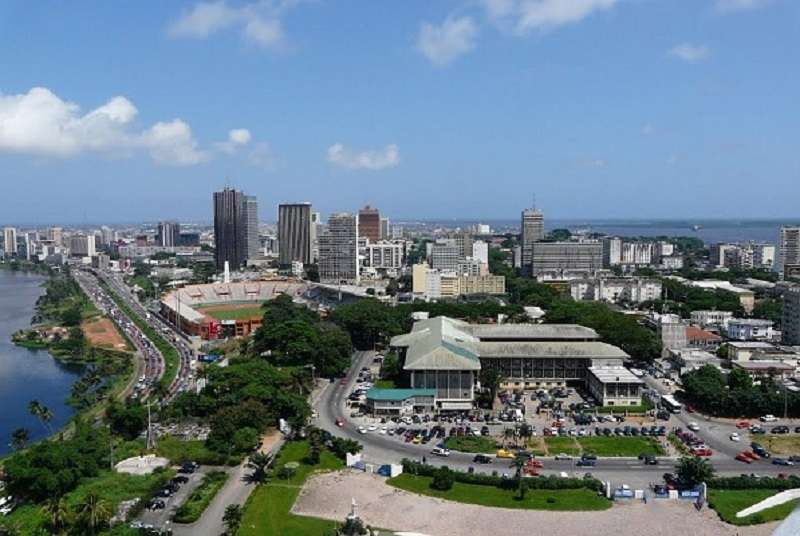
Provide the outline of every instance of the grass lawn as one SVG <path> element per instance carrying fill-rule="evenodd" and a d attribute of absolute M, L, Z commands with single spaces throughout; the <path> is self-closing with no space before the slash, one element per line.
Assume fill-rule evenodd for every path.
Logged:
<path fill-rule="evenodd" d="M 779 436 L 765 435 L 754 440 L 760 443 L 773 454 L 782 455 L 800 455 L 800 437 L 796 436 Z"/>
<path fill-rule="evenodd" d="M 259 318 L 263 316 L 263 310 L 260 304 L 249 307 L 244 307 L 227 309 L 199 308 L 200 311 L 218 320 L 234 320 L 255 318 Z"/>
<path fill-rule="evenodd" d="M 710 489 L 709 494 L 709 506 L 715 509 L 719 515 L 725 522 L 735 525 L 749 525 L 770 522 L 784 519 L 797 507 L 800 500 L 794 500 L 762 511 L 743 518 L 737 518 L 736 513 L 777 493 L 776 490 L 753 489 L 737 490 L 718 490 Z"/>
<path fill-rule="evenodd" d="M 304 483 L 310 474 L 316 471 L 329 471 L 343 468 L 343 462 L 325 450 L 322 452 L 320 464 L 314 467 L 305 463 L 309 450 L 308 442 L 292 442 L 286 444 L 279 454 L 275 468 L 289 462 L 298 462 L 300 466 L 293 477 L 287 481 L 282 479 L 274 478 L 269 482 L 258 486 L 250 496 L 244 508 L 242 523 L 238 532 L 239 536 L 285 535 L 321 536 L 337 525 L 335 522 L 316 518 L 296 516 L 289 513 Z"/>
<path fill-rule="evenodd" d="M 619 414 L 627 412 L 628 413 L 644 413 L 654 408 L 653 405 L 649 399 L 643 399 L 644 404 L 633 406 L 601 406 L 596 408 L 597 412 L 602 414 L 609 413 L 614 413 Z"/>
<path fill-rule="evenodd" d="M 544 438 L 540 437 L 531 437 L 528 441 L 527 449 L 533 454 L 537 456 L 543 456 L 547 454 L 547 450 L 545 445 Z"/>
<path fill-rule="evenodd" d="M 184 503 L 177 510 L 173 520 L 178 523 L 192 523 L 197 521 L 218 492 L 224 485 L 228 477 L 228 473 L 221 471 L 213 471 L 204 476 L 203 480 L 199 486 L 193 491 Z"/>
<path fill-rule="evenodd" d="M 648 454 L 661 455 L 665 454 L 663 447 L 651 438 L 647 437 L 580 437 L 576 439 L 585 453 L 592 453 L 598 456 L 605 457 L 635 457 L 643 453 Z"/>
<path fill-rule="evenodd" d="M 156 449 L 158 455 L 167 458 L 174 463 L 183 463 L 189 461 L 194 461 L 202 465 L 223 465 L 227 462 L 225 456 L 210 450 L 205 446 L 205 442 L 200 440 L 191 440 L 185 441 L 170 436 L 159 438 Z M 236 460 L 236 464 L 240 460 Z"/>
<path fill-rule="evenodd" d="M 81 503 L 90 492 L 95 492 L 101 499 L 110 503 L 113 512 L 121 501 L 143 496 L 145 501 L 160 487 L 174 475 L 174 471 L 168 470 L 159 473 L 145 476 L 138 476 L 106 471 L 101 472 L 99 476 L 84 481 L 74 490 L 66 495 L 66 501 L 74 509 Z M 0 519 L 0 528 L 4 522 L 8 525 L 19 524 L 20 534 L 38 534 L 39 529 L 45 526 L 45 517 L 39 505 L 23 505 L 8 516 Z"/>
<path fill-rule="evenodd" d="M 573 437 L 565 436 L 566 437 L 555 436 L 550 437 L 545 437 L 544 441 L 550 455 L 555 455 L 560 453 L 564 453 L 570 455 L 576 455 L 580 454 L 580 448 Z"/>
<path fill-rule="evenodd" d="M 424 495 L 465 503 L 493 507 L 563 511 L 581 511 L 604 510 L 610 508 L 613 503 L 595 492 L 587 489 L 567 490 L 529 490 L 523 500 L 516 498 L 517 494 L 516 490 L 504 490 L 497 487 L 456 482 L 451 490 L 445 491 L 434 490 L 430 486 L 432 477 L 416 476 L 405 473 L 388 480 L 388 484 L 404 490 Z"/>
<path fill-rule="evenodd" d="M 444 442 L 448 449 L 472 453 L 495 453 L 497 449 L 495 440 L 481 436 L 451 436 Z"/>

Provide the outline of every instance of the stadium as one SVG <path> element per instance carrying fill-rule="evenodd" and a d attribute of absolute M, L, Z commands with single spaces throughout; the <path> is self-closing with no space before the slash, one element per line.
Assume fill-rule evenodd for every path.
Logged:
<path fill-rule="evenodd" d="M 254 281 L 192 285 L 183 287 L 169 293 L 161 299 L 161 315 L 174 325 L 180 325 L 180 329 L 191 336 L 197 336 L 205 340 L 210 340 L 229 337 L 247 336 L 258 328 L 262 321 L 261 304 L 283 294 L 288 295 L 295 299 L 303 298 L 309 288 L 305 283 L 288 280 L 275 280 L 273 281 Z"/>

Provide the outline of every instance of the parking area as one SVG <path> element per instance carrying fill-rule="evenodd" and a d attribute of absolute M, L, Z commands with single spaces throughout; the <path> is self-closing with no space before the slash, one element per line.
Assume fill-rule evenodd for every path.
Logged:
<path fill-rule="evenodd" d="M 190 463 L 179 468 L 179 472 L 169 485 L 157 492 L 155 497 L 149 502 L 136 520 L 130 525 L 134 528 L 146 528 L 169 529 L 172 518 L 177 510 L 202 481 L 204 476 L 212 468 L 196 466 Z"/>

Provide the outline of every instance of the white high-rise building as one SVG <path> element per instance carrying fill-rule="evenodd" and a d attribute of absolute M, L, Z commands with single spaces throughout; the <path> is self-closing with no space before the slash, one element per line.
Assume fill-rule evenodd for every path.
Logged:
<path fill-rule="evenodd" d="M 472 248 L 472 257 L 477 260 L 484 264 L 488 264 L 489 260 L 488 248 L 488 244 L 482 240 L 478 240 L 473 243 Z"/>
<path fill-rule="evenodd" d="M 87 235 L 73 235 L 70 239 L 70 252 L 72 256 L 85 257 L 94 257 L 96 254 L 96 249 L 95 234 L 89 234 Z"/>
<path fill-rule="evenodd" d="M 6 227 L 3 229 L 4 243 L 4 251 L 6 256 L 15 256 L 17 253 L 17 229 L 13 227 Z"/>
<path fill-rule="evenodd" d="M 47 230 L 47 240 L 52 241 L 55 246 L 60 247 L 64 244 L 62 243 L 63 235 L 63 229 L 60 227 L 52 227 Z"/>
<path fill-rule="evenodd" d="M 800 265 L 800 226 L 783 226 L 780 230 L 776 263 L 775 266 L 778 271 L 784 271 L 786 265 Z"/>
<path fill-rule="evenodd" d="M 356 215 L 348 213 L 336 213 L 329 217 L 327 227 L 323 234 L 319 238 L 319 270 L 320 282 L 331 284 L 359 284 L 358 239 L 359 238 L 358 219 Z"/>
<path fill-rule="evenodd" d="M 606 268 L 619 265 L 622 259 L 622 239 L 615 237 L 603 238 L 603 266 Z"/>

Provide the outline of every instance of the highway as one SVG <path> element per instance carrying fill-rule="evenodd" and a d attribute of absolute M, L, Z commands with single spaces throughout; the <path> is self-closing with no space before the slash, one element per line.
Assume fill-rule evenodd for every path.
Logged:
<path fill-rule="evenodd" d="M 489 473 L 493 472 L 513 474 L 509 460 L 494 459 L 490 465 L 473 464 L 474 454 L 454 452 L 447 458 L 439 458 L 430 454 L 435 442 L 417 445 L 406 443 L 400 438 L 371 432 L 364 434 L 358 433 L 358 426 L 363 422 L 354 422 L 350 417 L 350 410 L 346 408 L 347 399 L 355 384 L 361 368 L 369 365 L 373 358 L 373 352 L 355 352 L 353 364 L 346 377 L 346 386 L 337 381 L 329 384 L 314 406 L 318 413 L 317 425 L 337 436 L 359 441 L 363 446 L 363 457 L 365 461 L 378 464 L 397 463 L 404 458 L 420 460 L 426 456 L 428 463 L 445 464 L 455 469 L 467 471 L 470 467 L 477 472 Z M 632 486 L 645 486 L 651 482 L 659 482 L 663 473 L 673 471 L 676 458 L 661 457 L 657 466 L 649 466 L 634 458 L 600 458 L 596 467 L 584 469 L 575 465 L 576 460 L 558 460 L 548 457 L 542 459 L 544 463 L 543 475 L 563 472 L 583 474 L 588 471 L 601 480 L 608 480 L 615 484 L 628 484 Z M 672 416 L 669 426 L 684 426 L 693 420 L 702 425 L 699 434 L 716 453 L 710 460 L 720 475 L 738 475 L 743 473 L 765 475 L 774 475 L 780 473 L 800 474 L 800 467 L 773 466 L 769 461 L 761 460 L 748 465 L 733 459 L 736 454 L 748 446 L 746 436 L 739 444 L 728 441 L 728 427 L 715 423 L 707 425 L 694 414 Z M 334 421 L 341 416 L 346 424 L 339 428 Z M 411 426 L 423 429 L 434 424 Z"/>

